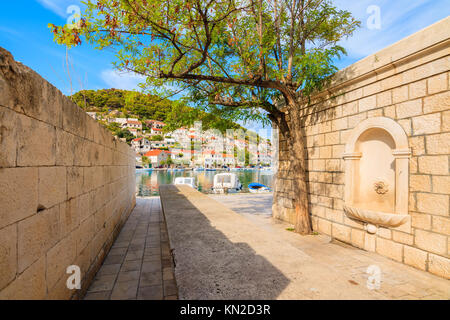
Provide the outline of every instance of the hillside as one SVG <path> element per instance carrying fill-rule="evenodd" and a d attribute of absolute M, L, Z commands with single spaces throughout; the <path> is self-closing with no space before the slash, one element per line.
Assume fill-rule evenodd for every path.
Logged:
<path fill-rule="evenodd" d="M 141 121 L 146 120 L 158 120 L 167 123 L 165 130 L 170 131 L 185 126 L 191 126 L 196 121 L 202 121 L 203 129 L 215 128 L 223 132 L 227 129 L 240 129 L 247 130 L 238 124 L 226 119 L 222 119 L 212 114 L 201 111 L 190 107 L 179 101 L 163 100 L 162 102 L 159 97 L 132 91 L 113 89 L 104 89 L 100 90 L 83 90 L 78 92 L 71 97 L 73 101 L 87 112 L 96 112 L 105 116 L 113 113 L 117 117 L 122 117 L 137 118 Z"/>

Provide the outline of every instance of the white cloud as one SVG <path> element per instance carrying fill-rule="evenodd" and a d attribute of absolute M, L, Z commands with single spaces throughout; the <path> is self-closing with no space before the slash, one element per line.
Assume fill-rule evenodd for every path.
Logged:
<path fill-rule="evenodd" d="M 63 18 L 67 18 L 71 15 L 67 12 L 67 8 L 72 5 L 76 5 L 81 7 L 81 1 L 79 0 L 37 0 L 42 6 Z"/>
<path fill-rule="evenodd" d="M 139 90 L 138 84 L 145 82 L 145 77 L 136 74 L 130 73 L 121 73 L 115 70 L 111 69 L 101 71 L 101 79 L 111 88 L 127 90 Z"/>

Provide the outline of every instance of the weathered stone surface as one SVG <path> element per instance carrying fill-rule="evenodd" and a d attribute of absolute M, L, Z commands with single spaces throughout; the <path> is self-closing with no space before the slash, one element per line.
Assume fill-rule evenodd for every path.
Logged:
<path fill-rule="evenodd" d="M 81 167 L 67 167 L 67 198 L 70 199 L 74 198 L 80 195 L 83 191 L 83 179 L 84 177 L 83 172 L 83 168 Z"/>
<path fill-rule="evenodd" d="M 432 254 L 429 254 L 429 271 L 432 273 L 444 278 L 449 279 L 450 279 L 450 259 Z"/>
<path fill-rule="evenodd" d="M 57 128 L 56 131 L 56 166 L 71 166 L 74 164 L 75 150 L 75 136 L 72 134 L 65 131 L 61 129 Z"/>
<path fill-rule="evenodd" d="M 428 230 L 432 229 L 431 228 L 431 215 L 427 214 L 415 213 L 416 212 L 412 213 L 411 212 L 412 222 L 412 227 L 417 228 Z"/>
<path fill-rule="evenodd" d="M 450 218 L 446 217 L 434 216 L 432 218 L 432 231 L 443 234 L 444 235 L 450 235 Z"/>
<path fill-rule="evenodd" d="M 376 95 L 373 95 L 359 100 L 359 112 L 361 112 L 373 109 L 377 107 L 377 104 Z"/>
<path fill-rule="evenodd" d="M 433 155 L 434 154 L 450 154 L 450 133 L 441 133 L 443 134 L 439 134 L 426 136 L 426 144 L 427 154 Z"/>
<path fill-rule="evenodd" d="M 426 96 L 427 92 L 427 85 L 426 80 L 422 80 L 410 84 L 409 87 L 409 95 L 410 99 L 413 99 L 421 97 Z"/>
<path fill-rule="evenodd" d="M 403 245 L 402 245 L 393 241 L 381 238 L 377 238 L 376 243 L 376 252 L 388 257 L 394 260 L 401 262 L 403 257 Z"/>
<path fill-rule="evenodd" d="M 416 99 L 418 100 L 414 100 L 401 103 L 396 105 L 396 114 L 398 119 L 401 119 L 416 116 L 422 114 L 422 100 L 420 99 Z"/>
<path fill-rule="evenodd" d="M 424 251 L 408 246 L 404 246 L 404 260 L 405 264 L 409 265 L 422 270 L 426 270 L 428 253 Z"/>
<path fill-rule="evenodd" d="M 55 88 L 30 69 L 15 61 L 8 52 L 0 47 L 0 252 L 0 299 L 18 299 L 22 298 L 39 299 L 69 299 L 75 294 L 65 287 L 64 271 L 68 263 L 76 262 L 82 269 L 83 281 L 90 282 L 109 245 L 135 203 L 134 169 L 135 155 L 129 146 L 112 138 L 110 133 L 93 120 Z M 97 206 L 107 207 L 101 230 L 93 242 L 95 225 L 92 208 Z M 85 169 L 81 166 L 87 167 L 89 192 L 83 193 Z"/>
<path fill-rule="evenodd" d="M 423 193 L 418 193 L 416 197 L 417 197 L 417 208 L 419 212 L 434 214 L 444 216 L 449 216 L 449 198 L 447 195 L 443 195 Z"/>
<path fill-rule="evenodd" d="M 411 175 L 410 178 L 410 190 L 413 191 L 419 191 L 430 192 L 431 190 L 431 177 L 428 175 Z"/>
<path fill-rule="evenodd" d="M 55 127 L 22 115 L 18 115 L 16 124 L 17 136 L 17 166 L 48 166 L 55 165 L 56 161 L 56 138 Z"/>
<path fill-rule="evenodd" d="M 349 243 L 351 243 L 351 228 L 340 224 L 334 223 L 332 225 L 332 236 L 339 240 Z"/>
<path fill-rule="evenodd" d="M 401 87 L 395 88 L 392 91 L 392 95 L 393 103 L 400 103 L 408 100 L 408 86 L 406 85 Z"/>
<path fill-rule="evenodd" d="M 18 227 L 18 271 L 21 272 L 45 254 L 47 250 L 57 243 L 60 234 L 59 229 L 59 207 L 56 206 L 51 209 L 45 210 L 26 219 L 19 222 Z"/>
<path fill-rule="evenodd" d="M 351 231 L 351 244 L 355 246 L 363 249 L 364 247 L 365 233 L 364 231 L 352 228 Z"/>
<path fill-rule="evenodd" d="M 0 106 L 0 167 L 13 167 L 16 165 L 17 143 L 17 137 L 15 125 L 16 123 L 16 114 L 11 110 L 4 107 Z"/>
<path fill-rule="evenodd" d="M 93 238 L 95 233 L 94 230 L 94 216 L 90 216 L 90 217 L 83 221 L 78 228 L 74 231 L 76 238 L 76 245 L 77 253 L 80 254 L 86 248 L 89 243 Z"/>
<path fill-rule="evenodd" d="M 53 288 L 61 277 L 66 274 L 66 268 L 73 263 L 77 253 L 76 248 L 76 243 L 74 235 L 70 234 L 61 240 L 52 248 L 47 252 L 46 259 L 46 274 L 47 286 L 49 289 Z"/>
<path fill-rule="evenodd" d="M 38 168 L 0 168 L 0 222 L 0 228 L 25 218 L 36 213 L 38 206 Z"/>
<path fill-rule="evenodd" d="M 0 290 L 2 289 L 15 278 L 17 271 L 17 225 L 13 224 L 0 230 Z"/>
<path fill-rule="evenodd" d="M 64 236 L 70 233 L 79 226 L 80 222 L 81 212 L 80 197 L 76 197 L 64 203 L 60 204 L 59 218 L 60 228 L 61 235 Z"/>
<path fill-rule="evenodd" d="M 447 240 L 446 236 L 434 233 L 427 231 L 416 229 L 415 234 L 415 242 L 416 246 L 424 250 L 438 254 L 447 254 Z"/>
<path fill-rule="evenodd" d="M 16 278 L 13 282 L 0 292 L 0 300 L 41 300 L 45 298 L 47 293 L 46 283 L 45 260 L 45 256 L 43 256 L 35 262 Z"/>
<path fill-rule="evenodd" d="M 450 194 L 450 176 L 446 175 L 448 176 L 433 176 L 432 179 L 433 188 L 433 192 L 437 193 L 446 194 Z"/>
<path fill-rule="evenodd" d="M 443 73 L 432 77 L 428 79 L 428 94 L 433 94 L 441 92 L 447 90 L 448 86 L 447 73 Z"/>
<path fill-rule="evenodd" d="M 431 96 L 424 98 L 424 113 L 429 113 L 448 110 L 450 107 L 450 91 L 446 91 L 446 92 L 441 93 Z"/>
<path fill-rule="evenodd" d="M 52 125 L 61 127 L 62 122 L 61 103 L 63 96 L 60 92 L 31 69 L 15 61 L 10 53 L 4 49 L 0 47 L 0 88 L 2 93 L 0 96 L 0 105 L 7 107 L 31 117 L 42 121 Z M 47 107 L 51 104 L 52 108 Z"/>
<path fill-rule="evenodd" d="M 426 134 L 439 133 L 441 129 L 441 117 L 439 113 L 436 113 L 427 115 L 412 118 L 413 128 L 413 134 L 416 135 Z"/>
<path fill-rule="evenodd" d="M 67 197 L 66 185 L 66 167 L 40 167 L 39 170 L 39 195 L 38 199 L 39 205 L 48 208 L 65 201 Z"/>
<path fill-rule="evenodd" d="M 448 156 L 423 156 L 418 158 L 418 164 L 419 172 L 423 174 L 445 175 L 448 174 Z"/>

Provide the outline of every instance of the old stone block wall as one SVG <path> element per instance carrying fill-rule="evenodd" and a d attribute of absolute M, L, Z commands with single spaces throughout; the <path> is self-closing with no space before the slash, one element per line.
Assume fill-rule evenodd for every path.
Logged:
<path fill-rule="evenodd" d="M 67 299 L 80 297 L 95 274 L 124 222 L 135 205 L 134 154 L 127 144 L 116 140 L 111 134 L 50 84 L 29 68 L 15 61 L 9 52 L 0 47 L 0 299 Z M 82 290 L 68 290 L 66 286 L 66 267 L 77 264 L 81 270 Z"/>
<path fill-rule="evenodd" d="M 449 203 L 450 186 L 449 165 L 450 143 L 450 43 L 448 31 L 450 27 L 449 17 L 339 72 L 330 88 L 314 98 L 309 108 L 305 108 L 302 121 L 307 147 L 308 180 L 310 210 L 313 229 L 359 248 L 375 252 L 392 259 L 445 278 L 450 278 L 450 226 Z M 343 209 L 345 190 L 345 169 L 343 157 L 344 149 L 352 129 L 364 120 L 374 117 L 385 117 L 395 120 L 403 129 L 407 136 L 411 153 L 409 164 L 409 222 L 397 228 L 378 228 L 376 235 L 364 231 L 364 225 L 347 217 Z M 285 142 L 280 137 L 279 146 L 278 173 L 283 180 L 275 187 L 281 192 L 274 206 L 278 218 L 293 223 L 295 222 L 295 213 L 292 207 L 292 182 L 287 168 L 288 150 Z"/>

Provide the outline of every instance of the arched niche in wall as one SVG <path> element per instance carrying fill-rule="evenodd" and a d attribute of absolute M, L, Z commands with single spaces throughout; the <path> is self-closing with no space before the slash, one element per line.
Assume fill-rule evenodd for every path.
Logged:
<path fill-rule="evenodd" d="M 374 117 L 361 122 L 352 132 L 346 145 L 343 157 L 345 161 L 345 201 L 344 210 L 349 217 L 367 223 L 367 232 L 376 233 L 377 226 L 390 227 L 397 227 L 403 224 L 408 220 L 409 164 L 410 151 L 407 137 L 401 126 L 393 120 L 385 117 Z"/>

